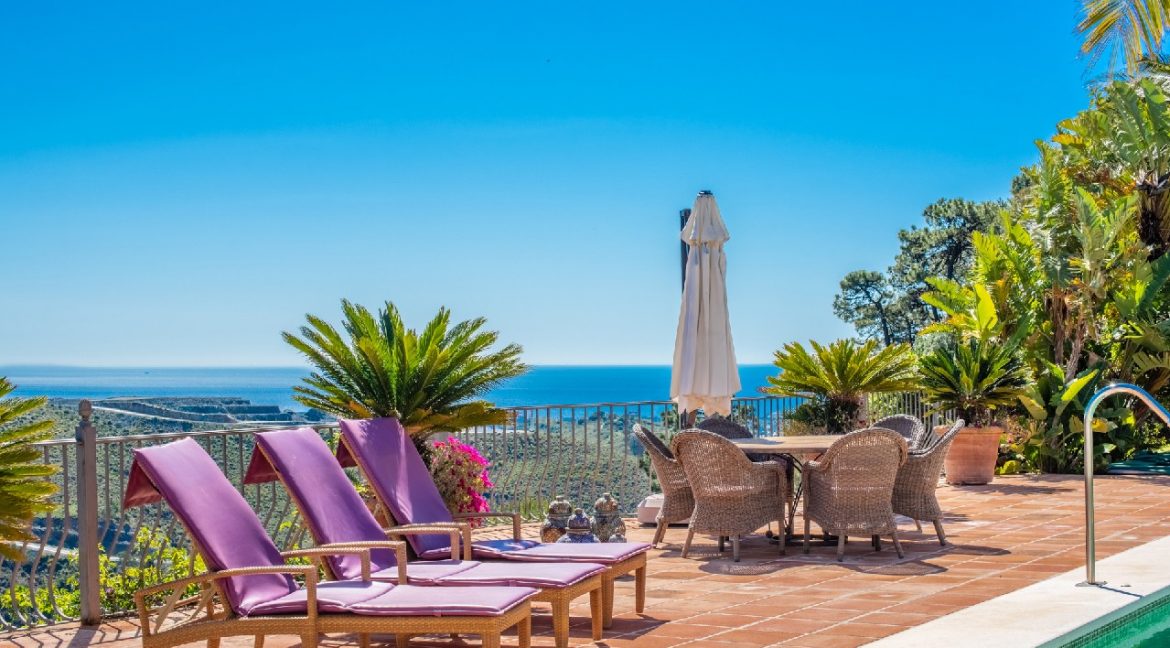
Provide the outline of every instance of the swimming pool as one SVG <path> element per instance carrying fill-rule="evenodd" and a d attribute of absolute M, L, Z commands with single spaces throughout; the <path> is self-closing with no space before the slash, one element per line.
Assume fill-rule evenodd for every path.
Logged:
<path fill-rule="evenodd" d="M 1084 626 L 1044 644 L 1042 648 L 1160 648 L 1170 646 L 1170 586 L 1140 599 Z"/>

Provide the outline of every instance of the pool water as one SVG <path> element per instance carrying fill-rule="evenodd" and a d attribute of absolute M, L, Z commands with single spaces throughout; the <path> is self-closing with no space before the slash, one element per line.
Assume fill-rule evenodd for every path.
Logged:
<path fill-rule="evenodd" d="M 1054 644 L 1066 648 L 1170 648 L 1170 587 L 1152 594 L 1082 629 L 1071 636 L 1063 637 L 1061 642 Z"/>

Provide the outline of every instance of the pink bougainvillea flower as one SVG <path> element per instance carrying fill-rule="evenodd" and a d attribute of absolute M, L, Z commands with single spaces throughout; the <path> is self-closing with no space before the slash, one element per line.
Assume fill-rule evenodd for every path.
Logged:
<path fill-rule="evenodd" d="M 466 444 L 452 436 L 443 441 L 437 441 L 432 446 L 433 450 L 430 467 L 433 478 L 448 507 L 454 512 L 488 512 L 491 508 L 483 493 L 494 486 L 488 471 L 489 462 L 473 446 Z M 472 526 L 478 526 L 480 520 L 472 520 Z"/>

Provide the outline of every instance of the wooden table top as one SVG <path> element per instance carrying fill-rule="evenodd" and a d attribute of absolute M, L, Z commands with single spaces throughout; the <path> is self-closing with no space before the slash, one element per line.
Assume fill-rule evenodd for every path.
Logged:
<path fill-rule="evenodd" d="M 733 443 L 745 452 L 768 454 L 816 454 L 823 453 L 836 441 L 840 439 L 845 435 L 803 435 L 797 436 L 764 437 L 749 439 L 732 439 Z"/>

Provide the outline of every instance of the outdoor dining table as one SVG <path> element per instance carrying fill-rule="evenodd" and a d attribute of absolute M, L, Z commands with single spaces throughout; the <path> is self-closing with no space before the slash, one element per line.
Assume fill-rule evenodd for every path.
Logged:
<path fill-rule="evenodd" d="M 745 453 L 783 455 L 789 458 L 797 470 L 801 470 L 806 458 L 817 459 L 835 442 L 845 435 L 800 435 L 795 436 L 761 437 L 746 439 L 732 439 L 731 441 Z M 788 523 L 785 532 L 788 539 L 793 537 L 795 509 L 799 502 L 804 485 L 802 480 L 801 485 L 791 493 L 792 499 L 789 503 Z"/>
<path fill-rule="evenodd" d="M 800 435 L 798 436 L 759 437 L 748 439 L 732 439 L 733 443 L 746 453 L 775 454 L 789 455 L 801 462 L 800 455 L 821 455 L 835 442 L 845 435 Z"/>

